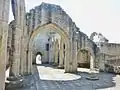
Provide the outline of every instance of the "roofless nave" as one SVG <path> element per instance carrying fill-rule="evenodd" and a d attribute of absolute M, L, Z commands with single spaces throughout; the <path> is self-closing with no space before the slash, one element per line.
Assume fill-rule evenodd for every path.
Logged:
<path fill-rule="evenodd" d="M 34 74 L 33 70 L 33 66 L 36 62 L 36 55 L 39 54 L 41 55 L 41 62 L 44 63 L 54 64 L 55 65 L 59 68 L 64 68 L 66 73 L 76 73 L 77 71 L 77 66 L 81 67 L 90 68 L 91 70 L 95 70 L 98 69 L 104 71 L 110 71 L 112 66 L 112 72 L 120 73 L 118 66 L 119 66 L 120 52 L 120 45 L 118 44 L 108 43 L 108 39 L 107 41 L 101 34 L 93 33 L 90 38 L 79 29 L 72 20 L 60 6 L 51 4 L 43 3 L 39 6 L 38 6 L 26 13 L 25 8 L 25 4 L 24 0 L 11 0 L 13 9 L 14 20 L 8 25 L 9 9 L 9 4 L 8 0 L 0 0 L 0 41 L 1 45 L 0 46 L 0 50 L 1 54 L 0 55 L 1 59 L 0 68 L 0 90 L 4 90 L 5 84 L 5 71 L 10 67 L 9 78 L 7 78 L 11 81 L 18 80 L 22 77 L 26 76 L 27 75 Z M 97 35 L 101 36 L 102 41 L 98 42 L 97 43 L 93 41 L 93 39 L 95 35 Z M 117 64 L 114 62 L 118 62 Z"/>

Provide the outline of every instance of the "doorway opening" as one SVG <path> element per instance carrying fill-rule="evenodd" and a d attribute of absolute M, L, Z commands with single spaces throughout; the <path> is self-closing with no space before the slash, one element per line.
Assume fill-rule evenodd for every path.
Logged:
<path fill-rule="evenodd" d="M 78 53 L 78 58 L 77 56 L 78 60 L 78 67 L 83 68 L 91 69 L 90 68 L 90 61 L 91 57 L 90 52 L 84 49 L 82 51 L 81 49 Z"/>
<path fill-rule="evenodd" d="M 40 65 L 41 63 L 42 65 L 42 53 L 40 52 L 39 51 L 36 55 L 36 64 Z"/>

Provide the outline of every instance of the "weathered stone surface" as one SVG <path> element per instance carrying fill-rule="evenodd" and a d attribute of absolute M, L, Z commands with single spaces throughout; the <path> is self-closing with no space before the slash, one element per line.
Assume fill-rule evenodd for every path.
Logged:
<path fill-rule="evenodd" d="M 73 73 L 77 72 L 77 65 L 83 63 L 81 64 L 85 63 L 89 64 L 89 68 L 92 70 L 96 70 L 95 68 L 105 71 L 109 72 L 120 73 L 120 45 L 118 44 L 108 43 L 108 40 L 101 34 L 99 34 L 100 40 L 100 42 L 95 42 L 93 41 L 93 37 L 98 34 L 95 32 L 93 33 L 90 38 L 87 35 L 80 31 L 80 30 L 72 20 L 60 6 L 52 4 L 44 3 L 30 10 L 30 12 L 26 13 L 25 8 L 25 1 L 23 0 L 16 0 L 16 5 L 14 14 L 14 18 L 15 20 L 10 23 L 9 28 L 9 35 L 8 32 L 8 25 L 9 5 L 9 1 L 7 0 L 1 0 L 0 3 L 0 55 L 2 62 L 1 60 L 0 69 L 0 73 L 2 73 L 0 76 L 0 90 L 4 89 L 5 69 L 10 66 L 10 76 L 14 78 L 14 79 L 11 78 L 12 81 L 10 86 L 13 87 L 17 84 L 16 86 L 19 86 L 19 84 L 21 88 L 24 82 L 20 82 L 18 76 L 22 76 L 36 73 L 34 72 L 32 62 L 36 63 L 36 55 L 39 51 L 40 52 L 42 56 L 42 63 L 53 63 L 60 68 L 64 68 L 66 73 Z M 36 37 L 40 37 L 40 39 L 36 39 Z M 92 79 L 96 79 L 97 78 L 91 77 Z M 26 78 L 28 77 L 24 77 L 24 79 Z M 7 56 L 8 53 L 8 58 Z"/>
<path fill-rule="evenodd" d="M 52 23 L 50 24 L 54 24 L 58 26 L 56 27 L 60 27 L 62 31 L 66 33 L 69 37 L 67 38 L 69 39 L 68 42 L 69 47 L 68 48 L 67 44 L 65 44 L 66 46 L 66 50 L 64 50 L 69 52 L 66 52 L 66 55 L 69 55 L 69 59 L 65 57 L 64 57 L 67 62 L 65 60 L 66 65 L 65 66 L 66 71 L 68 72 L 72 72 L 74 71 L 73 68 L 78 65 L 73 65 L 70 63 L 75 63 L 73 59 L 74 55 L 72 54 L 73 50 L 71 50 L 75 47 L 79 49 L 76 47 L 78 47 L 80 46 L 79 50 L 80 49 L 84 49 L 89 51 L 93 57 L 95 57 L 95 49 L 94 51 L 95 47 L 96 47 L 94 42 L 88 38 L 88 36 L 82 32 L 79 31 L 79 29 L 72 20 L 65 12 L 60 6 L 46 3 L 43 3 L 39 6 L 35 7 L 35 8 L 30 10 L 29 14 L 27 14 L 28 19 L 27 20 L 28 24 L 29 32 L 33 31 L 34 33 L 34 29 L 38 27 L 43 25 L 43 26 Z M 73 32 L 78 33 L 78 34 L 73 35 L 78 38 L 75 39 L 77 39 L 76 43 L 80 44 L 76 46 L 72 45 Z M 93 64 L 92 64 L 95 69 L 96 60 L 92 60 L 95 61 L 91 63 L 95 63 Z M 55 58 L 56 62 L 57 63 L 56 57 L 57 59 L 58 57 L 57 53 Z M 35 14 L 32 13 L 35 11 Z M 47 55 L 45 55 L 46 57 L 47 59 Z M 58 44 L 59 46 L 61 45 L 59 44 Z M 41 50 L 41 48 L 38 49 Z M 66 41 L 64 42 L 66 43 Z M 82 43 L 82 47 L 81 45 Z M 77 52 L 76 50 L 75 52 Z M 94 59 L 96 58 L 92 58 Z M 31 17 L 33 18 L 30 18 Z M 44 40 L 45 42 L 45 39 Z M 77 60 L 77 57 L 76 58 Z"/>
<path fill-rule="evenodd" d="M 5 77 L 6 64 L 7 60 L 7 44 L 8 30 L 8 24 L 9 10 L 9 0 L 1 0 L 0 3 L 0 63 L 1 61 L 0 66 L 0 90 L 4 90 L 5 86 L 5 81 L 4 83 Z"/>

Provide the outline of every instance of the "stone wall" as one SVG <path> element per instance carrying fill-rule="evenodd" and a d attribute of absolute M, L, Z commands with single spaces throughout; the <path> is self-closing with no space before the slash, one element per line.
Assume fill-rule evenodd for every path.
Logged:
<path fill-rule="evenodd" d="M 119 73 L 120 59 L 120 44 L 114 43 L 103 42 L 99 42 L 97 43 L 99 47 L 99 51 L 97 52 L 99 53 L 97 57 L 99 62 L 99 68 L 100 70 L 110 72 Z"/>
<path fill-rule="evenodd" d="M 112 43 L 100 43 L 100 52 L 108 55 L 112 55 L 119 56 L 120 54 L 120 44 Z"/>
<path fill-rule="evenodd" d="M 106 55 L 105 58 L 105 71 L 110 72 L 111 72 L 115 73 L 120 74 L 120 56 L 114 56 Z"/>
<path fill-rule="evenodd" d="M 34 28 L 38 28 L 36 27 L 40 25 L 42 26 L 44 24 L 53 23 L 57 25 L 64 30 L 69 34 L 69 37 L 73 37 L 73 32 L 78 32 L 77 36 L 78 40 L 78 42 L 80 46 L 77 47 L 81 48 L 85 48 L 85 46 L 87 50 L 87 46 L 88 47 L 92 49 L 94 49 L 94 45 L 95 43 L 91 40 L 90 40 L 86 34 L 80 31 L 80 30 L 75 24 L 72 20 L 60 6 L 52 4 L 44 3 L 43 2 L 40 6 L 34 7 L 36 8 L 29 10 L 31 11 L 26 14 L 27 16 L 28 21 L 27 19 L 28 29 L 30 33 L 31 31 L 36 29 Z M 32 30 L 31 29 L 32 27 Z"/>
<path fill-rule="evenodd" d="M 98 61 L 99 59 L 99 67 L 100 71 L 103 71 L 116 73 L 120 73 L 120 67 L 119 69 L 120 65 L 120 56 L 110 55 L 105 54 L 101 53 L 101 55 L 100 53 L 98 57 L 99 57 Z"/>
<path fill-rule="evenodd" d="M 80 50 L 78 53 L 77 60 L 78 58 L 78 67 L 86 68 L 90 68 L 90 53 L 88 51 L 84 50 Z"/>
<path fill-rule="evenodd" d="M 112 64 L 105 64 L 105 71 L 108 72 L 118 74 L 120 74 L 120 66 L 116 66 Z"/>
<path fill-rule="evenodd" d="M 90 40 L 88 36 L 82 32 L 81 31 L 79 35 L 78 38 L 79 36 L 78 43 L 78 50 L 84 50 L 88 51 L 89 55 L 86 56 L 89 57 L 91 56 L 94 60 L 93 59 L 94 66 L 92 67 L 97 68 L 98 68 L 98 60 L 96 59 L 97 55 L 97 50 L 98 48 L 96 44 L 91 40 Z M 91 57 L 90 60 L 91 62 Z M 88 60 L 89 62 L 89 59 Z"/>
<path fill-rule="evenodd" d="M 7 54 L 7 44 L 8 30 L 8 24 L 9 10 L 9 0 L 0 0 L 0 90 L 4 90 L 5 88 L 5 72 L 6 68 Z"/>
<path fill-rule="evenodd" d="M 97 47 L 93 41 L 89 39 L 87 35 L 79 30 L 81 29 L 79 28 L 78 28 L 69 16 L 60 6 L 52 4 L 44 3 L 40 4 L 42 5 L 36 7 L 32 9 L 26 14 L 27 18 L 28 30 L 29 33 L 36 29 L 39 25 L 40 26 L 47 24 L 52 23 L 56 25 L 66 32 L 67 33 L 69 37 L 68 37 L 70 41 L 69 40 L 70 44 L 71 49 L 72 48 L 74 40 L 75 40 L 74 37 L 77 38 L 77 50 L 82 49 L 80 50 L 84 49 L 91 53 L 91 54 L 95 61 L 95 50 Z M 72 59 L 72 55 L 73 51 L 70 51 L 71 57 Z"/>
<path fill-rule="evenodd" d="M 65 13 L 67 12 L 64 12 L 64 11 L 60 6 L 52 4 L 43 3 L 39 6 L 36 6 L 36 7 L 30 10 L 31 11 L 26 14 L 28 27 L 29 32 L 30 32 L 36 28 L 37 28 L 37 26 L 46 24 L 51 23 L 53 23 L 57 25 L 61 28 L 65 30 L 66 30 L 67 34 L 68 33 L 69 27 L 69 23 L 72 23 L 72 21 L 70 17 Z"/>
<path fill-rule="evenodd" d="M 48 35 L 50 32 L 55 33 L 54 35 L 54 39 L 58 39 L 59 40 L 61 39 L 60 35 L 53 31 L 52 30 L 47 31 L 47 30 L 41 30 L 41 32 L 35 38 L 33 42 L 34 44 L 33 44 L 34 46 L 33 47 L 34 47 L 34 51 L 33 51 L 34 56 L 36 55 L 36 53 L 41 52 L 42 54 L 44 56 L 42 57 L 42 63 L 46 63 L 49 62 L 49 59 L 48 59 L 48 51 L 46 49 L 46 45 L 49 44 L 49 38 L 50 36 Z M 51 45 L 51 48 L 54 47 Z M 34 57 L 34 60 L 35 60 L 35 57 Z M 50 42 L 53 43 L 53 42 Z M 52 37 L 52 36 L 51 36 Z"/>

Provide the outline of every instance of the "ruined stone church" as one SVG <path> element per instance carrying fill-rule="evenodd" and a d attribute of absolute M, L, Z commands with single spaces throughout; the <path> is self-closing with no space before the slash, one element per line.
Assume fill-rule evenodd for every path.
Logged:
<path fill-rule="evenodd" d="M 40 5 L 32 9 L 28 12 L 25 11 L 25 1 L 23 0 L 15 0 L 14 5 L 13 14 L 15 19 L 8 24 L 9 10 L 9 4 L 10 6 L 9 0 L 0 0 L 0 61 L 1 59 L 0 68 L 0 90 L 4 90 L 5 86 L 5 72 L 9 67 L 10 69 L 9 80 L 11 81 L 16 80 L 27 75 L 29 75 L 34 74 L 33 69 L 33 65 L 36 64 L 36 57 L 39 53 L 41 56 L 41 63 L 46 63 L 54 65 L 58 68 L 66 70 L 65 71 L 65 73 L 76 73 L 78 67 L 88 68 L 92 70 L 106 71 L 109 72 L 120 73 L 120 44 L 113 43 L 109 43 L 109 40 L 105 38 L 102 34 L 96 32 L 92 33 L 90 37 L 89 37 L 78 28 L 75 23 L 65 11 L 58 5 L 43 3 Z M 95 36 L 99 37 L 99 41 L 97 42 L 93 41 Z"/>

